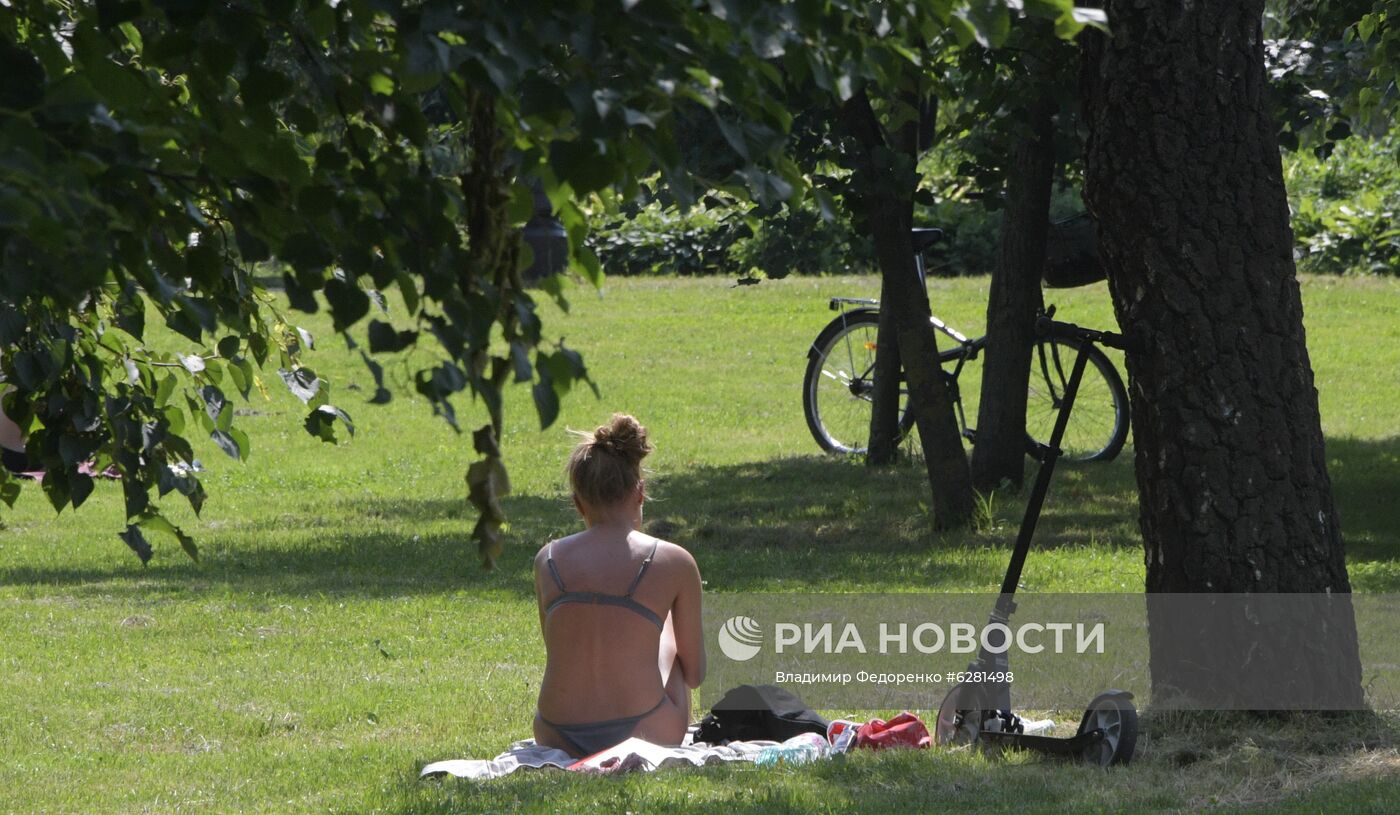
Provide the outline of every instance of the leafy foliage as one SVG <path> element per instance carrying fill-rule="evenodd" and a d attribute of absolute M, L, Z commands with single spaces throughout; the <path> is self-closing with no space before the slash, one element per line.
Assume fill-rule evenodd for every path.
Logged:
<path fill-rule="evenodd" d="M 1277 106 L 1281 145 L 1287 150 L 1310 149 L 1323 159 L 1340 143 L 1356 133 L 1373 137 L 1385 134 L 1400 115 L 1400 17 L 1400 0 L 1273 0 L 1266 16 L 1266 53 Z"/>
<path fill-rule="evenodd" d="M 523 262 L 515 230 L 527 216 L 531 178 L 542 182 L 569 229 L 577 268 L 597 282 L 597 259 L 581 245 L 586 223 L 574 199 L 609 185 L 627 189 L 639 172 L 676 166 L 674 142 L 663 116 L 677 98 L 715 103 L 723 81 L 740 91 L 760 83 L 743 29 L 715 25 L 719 18 L 681 3 L 593 8 L 591 3 L 462 4 L 438 2 L 391 8 L 362 0 L 290 3 L 110 3 L 74 7 L 32 0 L 16 3 L 0 24 L 0 66 L 9 78 L 0 106 L 0 141 L 7 157 L 0 186 L 3 372 L 11 386 L 4 408 L 27 433 L 30 453 L 48 472 L 42 487 L 56 508 L 79 507 L 93 488 L 83 462 L 121 474 L 129 525 L 123 537 L 144 560 L 150 553 L 141 528 L 185 534 L 164 522 L 154 498 L 178 489 L 198 512 L 205 499 L 190 434 L 203 432 L 232 457 L 245 458 L 250 448 L 223 389 L 245 396 L 273 370 L 307 406 L 306 431 L 330 442 L 350 415 L 331 401 L 331 385 L 302 365 L 310 341 L 251 270 L 255 263 L 277 262 L 290 305 L 305 312 L 328 306 L 342 333 L 366 319 L 385 288 L 398 286 L 408 307 L 411 331 L 371 324 L 372 353 L 435 339 L 444 361 L 416 375 L 416 388 L 455 427 L 454 395 L 466 392 L 486 406 L 488 437 L 499 433 L 503 387 L 510 380 L 533 380 L 536 406 L 546 426 L 574 380 L 588 377 L 579 355 L 547 342 L 517 273 Z M 499 547 L 500 516 L 490 512 L 497 478 L 471 485 L 483 518 L 474 533 L 488 561 Z M 146 305 L 190 344 L 179 354 L 153 351 L 145 342 Z M 785 117 L 746 107 L 754 134 L 776 132 Z M 478 431 L 478 448 L 497 472 L 500 451 Z"/>
<path fill-rule="evenodd" d="M 529 260 L 517 237 L 540 186 L 568 231 L 573 268 L 596 285 L 603 272 L 586 243 L 585 201 L 597 196 L 637 199 L 643 179 L 658 175 L 669 197 L 686 205 L 711 188 L 767 206 L 802 197 L 808 182 L 782 148 L 792 121 L 784 90 L 794 82 L 839 101 L 924 63 L 920 50 L 951 28 L 964 42 L 998 40 L 1010 14 L 1001 0 L 931 0 L 895 5 L 847 0 L 773 5 L 758 0 L 486 3 L 433 0 L 405 6 L 364 0 L 127 1 L 77 5 L 11 0 L 0 22 L 0 146 L 6 158 L 0 170 L 0 369 L 14 389 L 4 401 L 47 473 L 42 487 L 56 509 L 80 506 L 93 488 L 83 462 L 121 474 L 129 524 L 122 537 L 144 560 L 152 552 L 142 529 L 171 534 L 193 555 L 193 542 L 161 516 L 158 499 L 176 489 L 198 511 L 206 498 L 190 438 L 203 433 L 230 456 L 247 457 L 250 439 L 235 425 L 229 395 L 264 387 L 271 369 L 306 404 L 306 431 L 329 442 L 351 418 L 302 358 L 312 341 L 252 269 L 273 263 L 293 311 L 328 309 L 342 334 L 367 321 L 388 288 L 400 289 L 410 326 L 372 322 L 365 362 L 376 379 L 375 403 L 391 398 L 372 355 L 431 341 L 438 361 L 414 375 L 415 388 L 456 428 L 458 395 L 476 400 L 488 419 L 472 436 L 481 461 L 468 472 L 469 497 L 481 514 L 473 534 L 488 564 L 500 549 L 499 497 L 507 488 L 499 442 L 505 387 L 528 381 L 543 427 L 586 368 L 577 352 L 548 341 L 518 272 Z M 673 113 L 679 107 L 711 120 L 721 142 L 709 167 L 693 172 L 677 136 Z M 145 341 L 147 308 L 189 343 L 180 353 L 156 351 Z M 1068 0 L 1042 0 L 1029 6 L 1070 19 Z M 563 303 L 563 281 L 556 276 L 544 288 Z M 6 480 L 0 498 L 12 501 L 18 490 Z"/>
<path fill-rule="evenodd" d="M 1395 226 L 1400 207 L 1400 160 L 1394 127 L 1400 112 L 1400 0 L 1324 0 L 1320 2 L 1272 1 L 1266 20 L 1268 67 L 1278 104 L 1281 146 L 1299 154 L 1286 161 L 1299 263 L 1312 271 L 1387 273 L 1399 272 L 1400 233 Z"/>
<path fill-rule="evenodd" d="M 736 249 L 737 268 L 742 271 L 759 269 L 769 278 L 781 278 L 790 274 L 805 275 L 866 273 L 875 267 L 873 244 L 870 235 L 859 233 L 843 208 L 837 208 L 835 214 L 824 219 L 820 206 L 808 201 L 804 206 L 778 212 L 762 220 L 753 237 L 739 243 Z"/>
<path fill-rule="evenodd" d="M 1284 162 L 1293 211 L 1293 225 L 1300 267 L 1308 271 L 1332 273 L 1356 272 L 1378 274 L 1400 274 L 1400 133 L 1376 141 L 1353 139 L 1339 145 L 1325 161 L 1304 153 Z"/>
<path fill-rule="evenodd" d="M 747 204 L 733 204 L 715 209 L 697 207 L 684 212 L 675 207 L 664 207 L 657 201 L 643 207 L 629 207 L 620 218 L 608 221 L 592 232 L 588 242 L 609 274 L 624 276 L 655 273 L 683 275 L 736 274 L 740 272 L 733 250 L 754 234 L 746 214 L 749 208 Z"/>

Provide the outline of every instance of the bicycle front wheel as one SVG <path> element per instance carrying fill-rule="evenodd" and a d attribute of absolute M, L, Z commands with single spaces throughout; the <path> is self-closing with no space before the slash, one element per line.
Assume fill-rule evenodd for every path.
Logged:
<path fill-rule="evenodd" d="M 1128 430 L 1128 400 L 1121 378 L 1109 358 L 1096 348 L 1089 348 L 1089 357 L 1060 447 L 1065 458 L 1080 461 L 1107 461 L 1116 457 L 1125 444 Z M 1027 439 L 1033 455 L 1048 443 L 1061 410 L 1070 375 L 1080 346 L 1078 341 L 1065 338 L 1047 338 L 1039 341 L 1033 350 L 1027 397 Z"/>
<path fill-rule="evenodd" d="M 879 315 L 871 309 L 844 313 L 826 326 L 813 343 L 803 383 L 804 411 L 811 434 L 823 450 L 843 454 L 866 453 L 873 406 L 874 378 Z M 899 408 L 901 432 L 908 432 L 907 387 L 901 378 Z"/>

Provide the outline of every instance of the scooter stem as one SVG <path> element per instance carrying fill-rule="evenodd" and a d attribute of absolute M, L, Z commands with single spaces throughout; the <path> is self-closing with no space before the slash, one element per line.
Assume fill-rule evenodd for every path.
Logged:
<path fill-rule="evenodd" d="M 1048 445 L 1043 452 L 1042 462 L 1031 491 L 1010 562 L 1001 589 L 994 616 L 1000 615 L 1003 623 L 1016 608 L 1014 596 L 1056 464 L 1063 452 L 1060 447 L 1088 359 L 1089 343 L 1082 343 L 1079 348 Z"/>

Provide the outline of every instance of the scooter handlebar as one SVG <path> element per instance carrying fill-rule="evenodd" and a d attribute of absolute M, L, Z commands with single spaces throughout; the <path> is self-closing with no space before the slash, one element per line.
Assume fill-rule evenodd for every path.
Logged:
<path fill-rule="evenodd" d="M 1089 329 L 1070 323 L 1052 320 L 1049 316 L 1043 315 L 1036 320 L 1036 333 L 1041 336 L 1051 336 L 1068 338 L 1095 343 L 1128 352 L 1138 352 L 1142 345 L 1135 339 L 1111 332 Z"/>

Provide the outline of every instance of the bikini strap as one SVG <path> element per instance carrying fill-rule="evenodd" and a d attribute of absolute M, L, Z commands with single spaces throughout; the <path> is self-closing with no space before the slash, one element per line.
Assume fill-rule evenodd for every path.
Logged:
<path fill-rule="evenodd" d="M 659 544 L 659 540 L 654 539 L 653 545 L 648 555 L 644 560 L 636 576 L 627 590 L 625 597 L 631 600 L 635 591 L 646 572 L 654 557 Z"/>
<path fill-rule="evenodd" d="M 550 541 L 547 547 L 547 566 L 551 574 L 561 593 L 567 593 L 567 589 L 555 565 L 552 555 L 552 551 L 553 541 Z"/>

